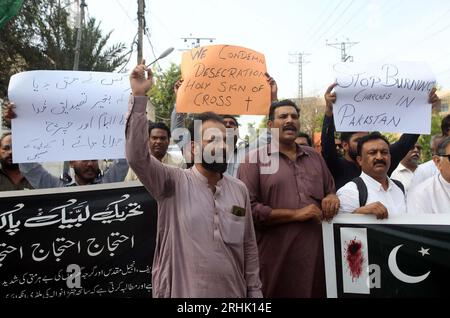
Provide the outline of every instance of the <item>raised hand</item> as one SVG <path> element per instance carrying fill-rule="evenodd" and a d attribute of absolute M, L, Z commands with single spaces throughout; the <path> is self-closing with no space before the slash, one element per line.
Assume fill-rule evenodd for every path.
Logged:
<path fill-rule="evenodd" d="M 277 101 L 278 100 L 277 93 L 278 90 L 276 81 L 267 73 L 265 73 L 265 75 L 270 86 L 271 92 L 271 102 Z"/>
<path fill-rule="evenodd" d="M 325 114 L 327 117 L 331 117 L 333 114 L 333 105 L 336 101 L 336 93 L 331 91 L 337 86 L 337 83 L 332 83 L 327 89 L 324 95 L 325 100 L 326 104 L 326 109 Z"/>
<path fill-rule="evenodd" d="M 135 67 L 130 75 L 130 83 L 133 96 L 145 96 L 146 94 L 151 88 L 153 84 L 153 75 L 150 69 L 145 64 L 145 59 L 140 64 Z M 145 75 L 147 71 L 147 76 Z"/>

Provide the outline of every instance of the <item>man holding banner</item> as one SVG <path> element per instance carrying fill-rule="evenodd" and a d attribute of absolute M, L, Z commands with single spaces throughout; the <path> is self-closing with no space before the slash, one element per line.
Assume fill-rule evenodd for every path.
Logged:
<path fill-rule="evenodd" d="M 193 122 L 190 128 L 192 153 L 196 158 L 194 165 L 190 170 L 165 166 L 150 154 L 147 145 L 148 135 L 145 111 L 147 98 L 146 94 L 152 85 L 152 75 L 144 61 L 133 70 L 130 79 L 132 91 L 126 125 L 126 154 L 129 164 L 148 191 L 158 201 L 158 233 L 152 272 L 153 297 L 219 297 L 250 298 L 262 296 L 259 275 L 259 264 L 249 196 L 244 184 L 238 180 L 224 174 L 227 166 L 225 159 L 226 142 L 225 137 L 225 128 L 222 118 L 213 113 L 203 113 L 198 117 L 201 121 Z"/>
<path fill-rule="evenodd" d="M 338 211 L 339 202 L 334 193 L 334 183 L 323 159 L 313 148 L 295 144 L 299 128 L 299 109 L 291 100 L 285 100 L 271 104 L 268 125 L 272 131 L 273 140 L 270 144 L 249 152 L 248 157 L 239 169 L 238 176 L 246 184 L 249 191 L 255 220 L 261 266 L 261 278 L 263 285 L 263 293 L 265 297 L 304 298 L 325 297 L 324 257 L 323 253 L 321 225 L 322 219 L 331 220 Z M 263 169 L 269 164 L 260 156 L 261 152 L 267 153 L 271 164 L 279 156 L 279 168 L 271 174 L 264 174 Z M 279 150 L 274 148 L 277 139 L 279 142 Z"/>
<path fill-rule="evenodd" d="M 403 185 L 399 182 L 388 177 L 387 172 L 391 164 L 391 156 L 389 150 L 389 142 L 384 136 L 377 132 L 374 132 L 363 137 L 358 141 L 357 156 L 357 162 L 362 168 L 361 176 L 349 182 L 337 191 L 340 202 L 340 206 L 339 213 L 371 214 L 376 215 L 377 219 L 387 219 L 389 214 L 402 214 L 406 213 L 406 205 L 404 189 Z"/>
<path fill-rule="evenodd" d="M 450 136 L 443 140 L 438 149 L 437 154 L 433 156 L 433 160 L 437 167 L 440 173 L 426 180 L 413 189 L 408 197 L 408 213 L 414 214 L 431 213 L 435 214 L 440 213 L 449 213 L 450 201 Z"/>

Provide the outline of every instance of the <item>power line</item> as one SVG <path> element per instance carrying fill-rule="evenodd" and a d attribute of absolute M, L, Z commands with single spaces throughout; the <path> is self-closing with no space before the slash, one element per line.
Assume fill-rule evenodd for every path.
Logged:
<path fill-rule="evenodd" d="M 343 4 L 344 0 L 341 0 L 337 5 L 330 13 L 327 17 L 322 23 L 318 25 L 318 27 L 315 32 L 312 32 L 310 36 L 305 43 L 305 45 L 309 45 L 310 42 L 314 39 L 314 35 L 320 31 L 328 22 L 330 19 L 335 13 L 338 8 Z"/>
<path fill-rule="evenodd" d="M 305 55 L 306 56 L 311 54 L 308 53 L 300 52 L 296 53 L 288 54 L 295 59 L 290 61 L 291 64 L 297 64 L 298 66 L 298 97 L 301 102 L 303 99 L 303 66 L 309 63 L 308 61 L 304 60 Z"/>
<path fill-rule="evenodd" d="M 341 62 L 345 62 L 350 61 L 348 62 L 353 62 L 353 56 L 348 55 L 346 50 L 360 42 L 350 42 L 347 38 L 347 41 L 345 41 L 337 43 L 328 43 L 327 41 L 326 45 L 337 49 L 341 51 Z"/>
<path fill-rule="evenodd" d="M 145 31 L 146 37 L 147 39 L 151 48 L 151 50 L 155 60 L 157 60 L 157 57 L 155 53 L 154 47 L 151 41 L 149 33 L 148 28 L 146 28 L 146 33 Z M 158 61 L 155 62 L 158 68 L 158 69 L 160 73 L 162 69 Z"/>
<path fill-rule="evenodd" d="M 325 17 L 325 13 L 320 11 L 317 17 L 314 21 L 319 21 L 320 18 L 321 22 L 318 23 L 318 24 L 311 26 L 307 32 L 305 33 L 304 38 L 305 40 L 310 38 L 313 33 L 312 32 L 315 27 L 322 25 L 325 20 L 324 19 L 322 23 L 321 16 L 323 18 Z M 325 6 L 324 7 L 328 8 L 331 3 L 333 2 L 333 0 L 329 0 Z M 331 14 L 333 11 L 332 9 Z M 306 42 L 305 43 L 306 45 Z"/>
<path fill-rule="evenodd" d="M 339 20 L 348 10 L 353 4 L 355 0 L 352 0 L 344 9 L 341 13 L 334 21 L 334 23 L 332 23 L 326 31 L 321 33 L 320 36 L 317 37 L 317 41 L 315 46 L 312 47 L 314 47 L 318 46 L 320 43 L 320 39 L 330 31 L 336 24 Z"/>
<path fill-rule="evenodd" d="M 353 14 L 341 27 L 341 28 L 332 35 L 331 34 L 330 38 L 333 38 L 337 36 L 344 28 L 349 27 L 349 25 L 353 19 L 354 19 L 356 15 L 360 13 L 362 8 L 367 4 L 363 2 L 362 1 L 362 6 L 358 7 Z"/>
<path fill-rule="evenodd" d="M 127 11 L 123 6 L 119 0 L 116 0 L 116 2 L 120 7 L 121 9 L 128 18 L 128 20 L 133 24 L 131 25 L 135 26 L 135 22 L 134 21 L 131 17 Z"/>
<path fill-rule="evenodd" d="M 217 38 L 203 37 L 193 37 L 191 33 L 190 36 L 191 37 L 183 37 L 179 39 L 181 39 L 186 43 L 190 40 L 190 44 L 187 44 L 188 46 L 188 48 L 184 49 L 180 49 L 183 51 L 190 50 L 194 48 L 200 47 L 202 41 L 207 42 L 213 43 L 216 39 Z"/>
<path fill-rule="evenodd" d="M 125 54 L 126 56 L 128 53 L 128 57 L 127 61 L 118 72 L 121 73 L 128 64 L 130 62 L 132 54 L 133 54 L 133 47 L 136 43 L 137 45 L 136 39 L 138 35 L 138 33 L 136 33 L 130 46 L 130 50 Z"/>

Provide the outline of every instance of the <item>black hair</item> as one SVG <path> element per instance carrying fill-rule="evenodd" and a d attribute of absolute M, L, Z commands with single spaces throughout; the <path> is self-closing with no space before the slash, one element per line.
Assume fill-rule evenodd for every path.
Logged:
<path fill-rule="evenodd" d="M 341 132 L 340 134 L 340 138 L 341 142 L 345 142 L 349 143 L 350 140 L 353 135 L 357 133 L 358 132 Z"/>
<path fill-rule="evenodd" d="M 0 145 L 1 147 L 4 138 L 11 135 L 11 132 L 7 132 L 3 134 L 2 135 L 0 138 Z"/>
<path fill-rule="evenodd" d="M 450 143 L 450 136 L 446 137 L 445 137 L 441 142 L 438 147 L 437 153 L 439 154 L 437 155 L 446 155 L 446 149 L 447 147 Z"/>
<path fill-rule="evenodd" d="M 310 137 L 307 133 L 301 132 L 299 132 L 297 136 L 297 137 L 301 137 L 306 138 L 307 142 L 310 147 L 312 147 L 312 141 Z"/>
<path fill-rule="evenodd" d="M 196 135 L 195 128 L 195 121 L 201 121 L 202 124 L 207 121 L 211 121 L 216 122 L 223 124 L 224 124 L 223 118 L 215 113 L 213 112 L 205 112 L 199 114 L 195 116 L 190 124 L 188 129 L 190 134 L 191 141 L 197 141 L 199 142 L 201 139 L 201 134 L 198 131 Z M 196 136 L 200 139 L 198 140 L 194 140 L 195 136 Z"/>
<path fill-rule="evenodd" d="M 281 101 L 277 101 L 272 103 L 269 110 L 269 120 L 273 121 L 274 119 L 274 114 L 276 109 L 280 107 L 286 106 L 290 106 L 294 107 L 297 113 L 298 116 L 300 111 L 297 105 L 291 100 L 283 100 Z"/>
<path fill-rule="evenodd" d="M 372 132 L 365 136 L 360 139 L 359 140 L 357 146 L 357 155 L 361 157 L 363 144 L 369 141 L 376 140 L 380 139 L 384 141 L 390 146 L 390 144 L 387 138 L 380 133 L 378 132 Z"/>
<path fill-rule="evenodd" d="M 449 133 L 450 127 L 450 114 L 449 114 L 443 118 L 441 123 L 441 127 L 442 135 L 445 136 Z"/>
<path fill-rule="evenodd" d="M 239 124 L 236 117 L 232 115 L 220 115 L 223 119 L 228 118 L 230 118 L 234 120 L 236 124 L 236 126 L 239 126 Z"/>
<path fill-rule="evenodd" d="M 158 122 L 154 123 L 150 121 L 149 120 L 148 127 L 148 133 L 150 137 L 150 135 L 152 130 L 155 129 L 161 129 L 166 131 L 168 136 L 169 141 L 171 137 L 170 129 L 166 124 L 162 122 Z"/>

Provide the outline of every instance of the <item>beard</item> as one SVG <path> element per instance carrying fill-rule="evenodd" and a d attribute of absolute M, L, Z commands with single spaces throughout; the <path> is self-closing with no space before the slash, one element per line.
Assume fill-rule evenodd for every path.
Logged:
<path fill-rule="evenodd" d="M 349 148 L 348 153 L 350 157 L 352 160 L 356 161 L 357 155 L 357 151 L 356 151 L 350 147 Z"/>
<path fill-rule="evenodd" d="M 226 160 L 226 156 L 225 154 L 222 160 L 224 162 L 218 162 L 214 161 L 210 163 L 206 161 L 204 157 L 202 155 L 202 163 L 201 163 L 204 168 L 209 171 L 218 173 L 222 174 L 227 170 L 228 166 L 228 164 Z"/>
<path fill-rule="evenodd" d="M 19 169 L 19 164 L 15 163 L 12 163 L 12 160 L 6 159 L 2 159 L 0 162 L 2 169 L 10 171 L 17 170 Z"/>
<path fill-rule="evenodd" d="M 87 169 L 73 168 L 75 175 L 82 179 L 86 181 L 92 182 L 96 181 L 95 180 L 99 175 L 101 171 L 98 169 L 91 168 Z"/>

